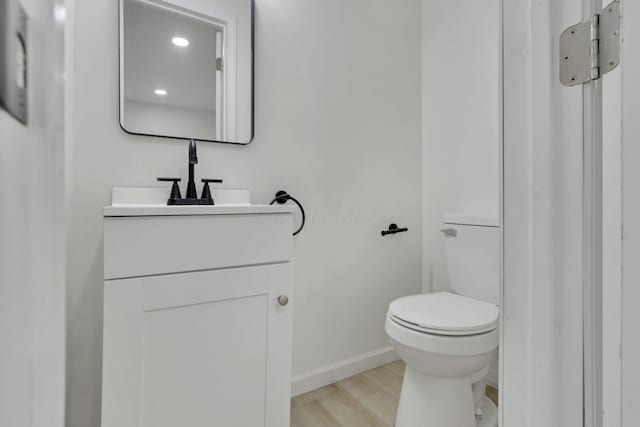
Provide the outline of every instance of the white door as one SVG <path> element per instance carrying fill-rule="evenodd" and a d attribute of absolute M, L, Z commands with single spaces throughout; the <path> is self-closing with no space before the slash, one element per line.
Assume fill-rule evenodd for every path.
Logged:
<path fill-rule="evenodd" d="M 622 369 L 621 373 L 622 383 L 622 427 L 637 427 L 639 417 L 637 407 L 640 400 L 640 298 L 640 83 L 639 79 L 640 73 L 640 2 L 633 0 L 622 0 L 623 18 L 623 35 L 621 92 L 622 98 L 622 213 L 623 229 L 622 252 Z"/>
<path fill-rule="evenodd" d="M 107 281 L 105 287 L 102 427 L 192 427 L 211 426 L 242 427 L 253 426 L 280 427 L 289 425 L 291 347 L 291 307 L 278 304 L 278 295 L 290 295 L 291 263 Z"/>
<path fill-rule="evenodd" d="M 622 272 L 622 188 L 621 85 L 622 65 L 602 77 L 602 83 L 602 248 L 602 351 L 602 427 L 621 427 L 621 326 Z M 602 7 L 608 6 L 610 0 L 602 0 Z"/>

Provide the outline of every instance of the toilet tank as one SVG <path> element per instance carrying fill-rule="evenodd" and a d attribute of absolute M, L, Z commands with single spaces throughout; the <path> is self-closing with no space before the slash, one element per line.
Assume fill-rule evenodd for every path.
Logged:
<path fill-rule="evenodd" d="M 500 233 L 498 215 L 447 214 L 444 218 L 443 234 L 445 241 L 446 260 L 450 290 L 456 294 L 499 305 L 500 273 Z"/>

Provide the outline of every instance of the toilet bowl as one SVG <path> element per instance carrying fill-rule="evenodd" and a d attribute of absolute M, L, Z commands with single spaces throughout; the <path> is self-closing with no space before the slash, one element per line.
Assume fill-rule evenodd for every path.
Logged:
<path fill-rule="evenodd" d="M 389 305 L 385 326 L 386 331 L 399 357 L 407 363 L 396 423 L 396 427 L 497 427 L 497 407 L 485 395 L 486 380 L 490 364 L 495 359 L 498 346 L 500 239 L 499 219 L 497 215 L 458 214 L 445 214 L 443 232 L 449 287 L 450 291 L 398 298 Z"/>
<path fill-rule="evenodd" d="M 390 304 L 386 320 L 385 328 L 398 355 L 406 364 L 405 374 L 395 427 L 497 427 L 497 411 L 495 405 L 484 396 L 483 390 L 490 363 L 498 346 L 498 331 L 497 327 L 499 311 L 495 305 L 447 292 L 402 297 Z M 474 394 L 474 384 L 478 387 Z"/>

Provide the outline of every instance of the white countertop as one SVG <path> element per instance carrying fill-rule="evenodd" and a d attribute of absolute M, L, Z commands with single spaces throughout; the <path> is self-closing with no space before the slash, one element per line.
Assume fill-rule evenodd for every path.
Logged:
<path fill-rule="evenodd" d="M 123 205 L 119 206 L 107 206 L 103 208 L 103 217 L 110 217 L 152 216 L 174 216 L 213 215 L 259 214 L 291 213 L 294 208 L 290 205 L 226 205 L 204 206 L 177 206 L 155 205 Z"/>
<path fill-rule="evenodd" d="M 250 203 L 249 191 L 245 189 L 212 189 L 216 205 L 190 206 L 166 206 L 170 191 L 169 187 L 140 188 L 142 187 L 114 187 L 112 191 L 112 205 L 103 208 L 103 217 L 160 216 L 224 215 L 292 213 L 293 209 L 292 205 L 255 205 Z"/>

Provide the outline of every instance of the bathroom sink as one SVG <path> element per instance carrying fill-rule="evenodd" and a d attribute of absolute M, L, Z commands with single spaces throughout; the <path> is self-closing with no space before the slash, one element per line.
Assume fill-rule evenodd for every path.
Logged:
<path fill-rule="evenodd" d="M 235 214 L 258 213 L 272 213 L 291 212 L 293 207 L 286 205 L 269 205 L 251 204 L 249 189 L 212 189 L 215 205 L 211 206 L 202 205 L 198 206 L 167 206 L 167 201 L 170 195 L 170 188 L 113 187 L 112 192 L 112 204 L 103 208 L 103 215 L 107 217 L 128 216 L 155 216 L 188 215 Z"/>

